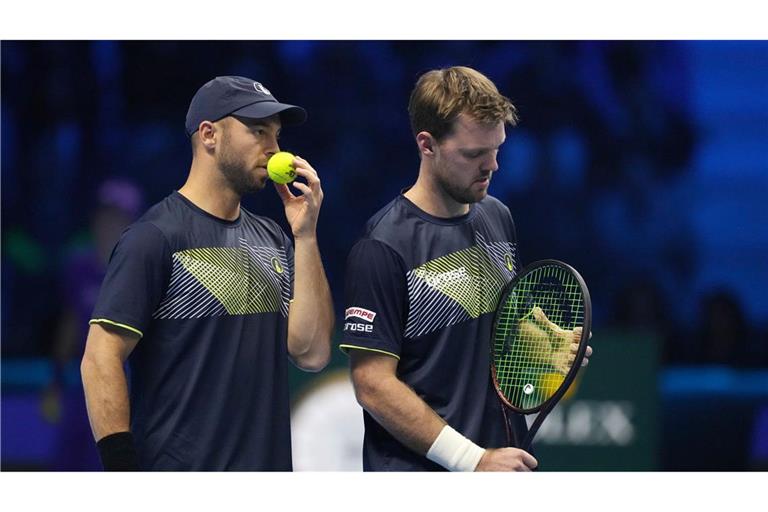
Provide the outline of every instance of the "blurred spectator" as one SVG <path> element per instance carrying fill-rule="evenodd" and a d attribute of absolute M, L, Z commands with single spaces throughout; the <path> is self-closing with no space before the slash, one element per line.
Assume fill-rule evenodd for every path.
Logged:
<path fill-rule="evenodd" d="M 722 364 L 734 366 L 750 366 L 758 362 L 750 358 L 752 350 L 752 333 L 738 299 L 731 292 L 724 290 L 717 290 L 707 295 L 701 300 L 699 308 L 699 320 L 694 341 L 700 355 L 696 362 L 707 364 Z"/>
<path fill-rule="evenodd" d="M 674 315 L 660 286 L 653 276 L 649 274 L 631 278 L 621 285 L 614 296 L 613 311 L 611 322 L 611 327 L 630 330 L 637 332 L 644 332 L 657 337 L 661 346 L 661 357 L 663 363 L 676 363 L 683 362 L 687 359 L 686 337 L 682 334 L 680 322 L 674 322 Z"/>
<path fill-rule="evenodd" d="M 304 386 L 293 403 L 291 410 L 292 454 L 294 471 L 362 471 L 362 457 L 364 429 L 362 411 L 356 400 L 349 372 L 345 367 L 326 372 L 319 378 Z M 316 442 L 319 438 L 323 439 L 322 443 Z"/>
<path fill-rule="evenodd" d="M 614 318 L 617 324 L 623 327 L 638 330 L 649 330 L 659 334 L 666 333 L 669 329 L 669 318 L 668 308 L 660 288 L 650 275 L 635 277 L 624 284 L 616 295 Z"/>
<path fill-rule="evenodd" d="M 89 424 L 82 385 L 79 378 L 79 362 L 82 356 L 90 318 L 111 252 L 124 228 L 136 219 L 143 206 L 142 193 L 132 182 L 116 179 L 108 179 L 99 186 L 96 193 L 96 206 L 90 218 L 89 237 L 85 244 L 74 251 L 69 257 L 63 268 L 62 287 L 63 309 L 53 343 L 52 354 L 54 369 L 53 380 L 43 393 L 42 406 L 44 416 L 51 422 L 59 425 L 56 447 L 52 460 L 52 470 L 97 470 L 101 467 Z"/>
<path fill-rule="evenodd" d="M 756 411 L 751 439 L 750 453 L 751 469 L 758 471 L 768 471 L 768 404 L 765 404 Z"/>
<path fill-rule="evenodd" d="M 56 275 L 50 264 L 51 260 L 40 240 L 30 233 L 26 225 L 18 225 L 7 228 L 3 225 L 2 238 L 2 358 L 39 356 L 46 346 L 45 333 L 50 333 L 55 323 L 55 295 L 39 292 L 43 290 L 49 290 L 55 285 Z"/>

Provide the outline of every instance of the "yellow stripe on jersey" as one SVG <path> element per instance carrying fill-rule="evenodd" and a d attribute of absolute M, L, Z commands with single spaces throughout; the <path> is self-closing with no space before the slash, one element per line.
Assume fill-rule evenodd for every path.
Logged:
<path fill-rule="evenodd" d="M 339 345 L 339 349 L 346 354 L 348 354 L 348 349 L 355 349 L 376 352 L 388 355 L 400 360 L 399 356 L 393 353 L 387 351 L 360 346 L 345 344 Z"/>
<path fill-rule="evenodd" d="M 103 323 L 119 327 L 128 330 L 137 334 L 141 337 L 143 337 L 143 333 L 139 330 L 135 328 L 125 324 L 123 324 L 106 319 L 102 318 L 97 318 L 89 320 L 89 324 Z"/>

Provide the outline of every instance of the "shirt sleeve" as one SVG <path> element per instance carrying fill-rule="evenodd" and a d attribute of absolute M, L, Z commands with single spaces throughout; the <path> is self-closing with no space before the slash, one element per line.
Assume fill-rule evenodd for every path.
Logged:
<path fill-rule="evenodd" d="M 109 263 L 90 322 L 117 326 L 143 337 L 150 323 L 152 316 L 165 292 L 171 271 L 171 260 L 170 249 L 165 237 L 156 226 L 147 222 L 133 224 L 124 232 L 113 250 Z"/>
<path fill-rule="evenodd" d="M 348 258 L 345 285 L 345 308 L 343 333 L 340 349 L 346 353 L 350 349 L 367 350 L 386 354 L 399 359 L 402 343 L 407 307 L 407 289 L 405 279 L 405 272 L 402 261 L 398 254 L 383 242 L 365 239 L 358 242 L 353 248 Z"/>

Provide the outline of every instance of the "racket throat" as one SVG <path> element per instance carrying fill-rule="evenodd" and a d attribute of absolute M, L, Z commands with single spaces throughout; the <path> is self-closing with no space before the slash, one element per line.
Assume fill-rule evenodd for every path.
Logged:
<path fill-rule="evenodd" d="M 551 410 L 554 405 L 554 402 L 552 406 L 542 409 L 536 417 L 533 422 L 530 426 L 522 444 L 518 447 L 521 449 L 528 452 L 532 444 L 533 440 L 541 426 Z"/>

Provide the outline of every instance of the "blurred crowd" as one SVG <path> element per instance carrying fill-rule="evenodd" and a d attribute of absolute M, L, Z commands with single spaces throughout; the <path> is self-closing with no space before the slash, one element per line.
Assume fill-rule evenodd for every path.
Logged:
<path fill-rule="evenodd" d="M 53 355 L 62 329 L 74 323 L 81 329 L 88 313 L 84 298 L 98 282 L 98 272 L 123 224 L 182 184 L 191 154 L 183 130 L 184 115 L 193 92 L 211 76 L 241 73 L 269 84 L 279 99 L 304 105 L 311 114 L 306 126 L 285 131 L 282 146 L 306 156 L 321 173 L 326 196 L 320 228 L 321 245 L 334 291 L 341 292 L 345 256 L 367 217 L 415 179 L 418 162 L 409 131 L 406 108 L 409 91 L 420 71 L 445 65 L 466 63 L 487 73 L 520 109 L 521 124 L 510 132 L 491 191 L 509 206 L 515 218 L 524 262 L 552 256 L 569 262 L 585 275 L 595 302 L 596 324 L 652 329 L 665 337 L 666 362 L 765 365 L 765 318 L 751 323 L 740 306 L 744 298 L 724 284 L 703 294 L 690 293 L 700 256 L 685 211 L 663 192 L 678 176 L 693 172 L 691 158 L 697 142 L 697 128 L 688 98 L 690 71 L 680 44 L 660 42 L 382 42 L 117 42 L 93 42 L 7 42 L 2 47 L 3 356 Z M 282 220 L 278 201 L 269 189 L 245 202 L 253 210 Z M 74 307 L 81 309 L 76 321 L 69 311 Z"/>

